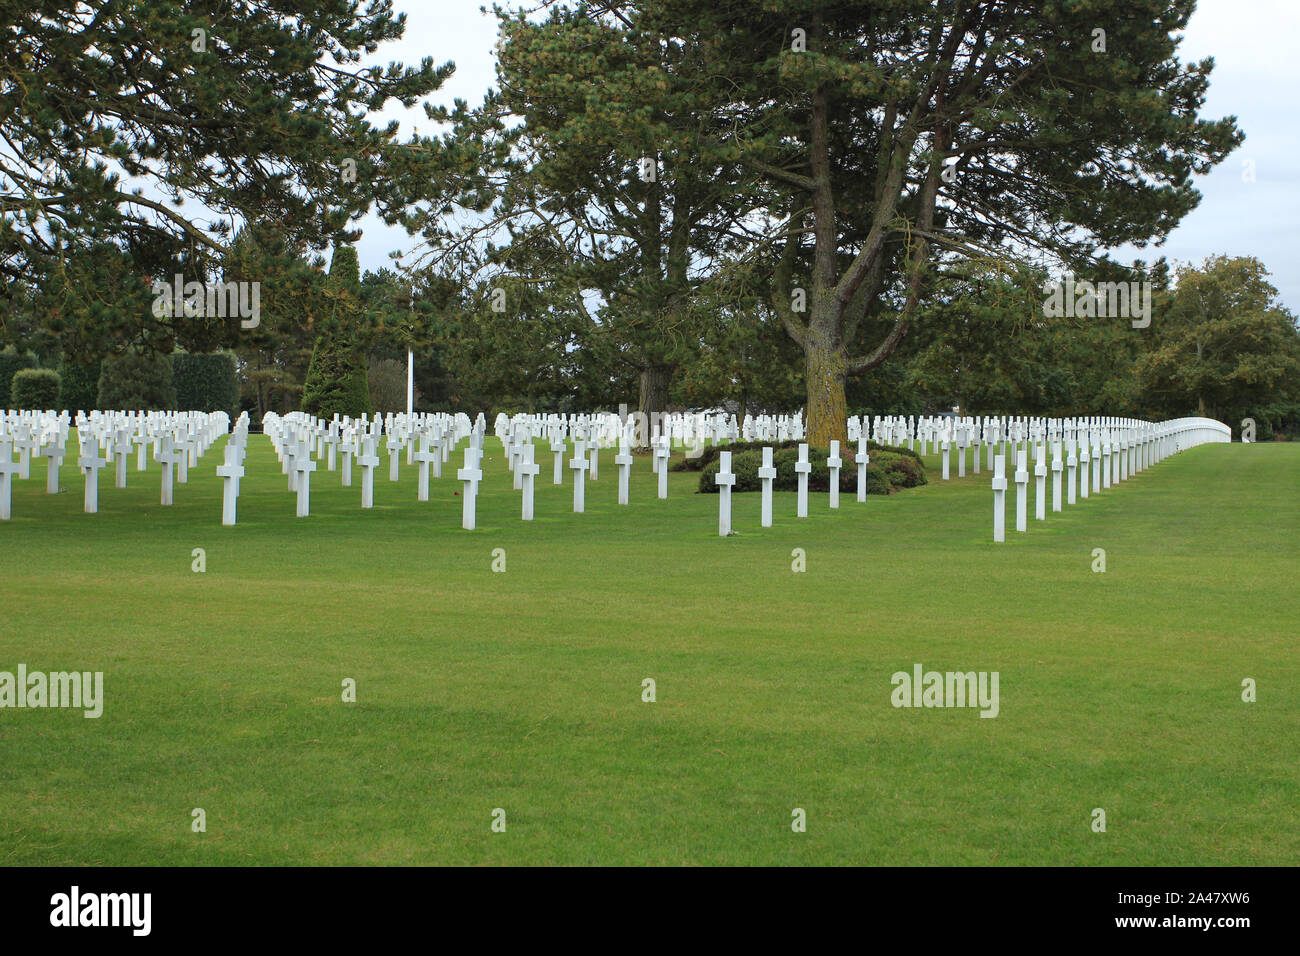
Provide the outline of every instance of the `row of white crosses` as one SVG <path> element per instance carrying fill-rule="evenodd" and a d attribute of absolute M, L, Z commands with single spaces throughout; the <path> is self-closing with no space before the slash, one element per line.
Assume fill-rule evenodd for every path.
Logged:
<path fill-rule="evenodd" d="M 440 476 L 440 464 L 465 435 L 471 438 L 456 476 L 462 483 L 462 525 L 467 531 L 475 529 L 478 490 L 483 478 L 485 420 L 482 413 L 471 427 L 466 416 L 393 416 L 323 423 L 300 412 L 282 416 L 268 412 L 262 425 L 298 498 L 298 515 L 308 515 L 312 441 L 304 441 L 304 434 L 318 434 L 317 456 L 323 451 L 332 466 L 336 446 L 341 456 L 342 485 L 351 486 L 350 467 L 353 461 L 362 469 L 362 508 L 373 507 L 373 475 L 380 462 L 377 451 L 381 434 L 387 434 L 391 480 L 397 480 L 400 452 L 404 445 L 419 467 L 418 500 L 427 500 L 430 466 L 435 478 Z M 565 471 L 573 474 L 573 511 L 585 512 L 587 481 L 599 480 L 600 449 L 617 440 L 618 504 L 628 505 L 633 446 L 645 435 L 636 417 L 602 413 L 590 415 L 497 415 L 493 428 L 502 445 L 515 489 L 522 492 L 521 519 L 534 519 L 536 481 L 541 471 L 534 439 L 545 439 L 554 457 L 553 483 L 563 484 Z M 734 416 L 696 414 L 665 416 L 654 424 L 651 461 L 660 500 L 668 497 L 668 464 L 675 442 L 690 449 L 705 441 L 729 441 L 740 437 Z M 807 515 L 807 474 L 811 470 L 805 445 L 802 456 L 800 515 Z M 859 453 L 859 500 L 866 500 L 866 440 L 864 436 Z M 837 474 L 831 505 L 838 508 L 838 472 L 841 465 L 837 444 L 828 463 Z M 793 419 L 770 419 L 777 434 L 798 434 Z M 565 460 L 571 439 L 572 456 Z M 419 452 L 411 450 L 418 439 Z"/>
<path fill-rule="evenodd" d="M 714 479 L 719 489 L 719 536 L 729 536 L 732 532 L 732 509 L 731 492 L 737 479 L 732 470 L 732 452 L 724 451 L 719 454 L 719 469 Z M 760 480 L 760 523 L 762 527 L 771 527 L 773 522 L 773 490 L 777 471 L 773 463 L 774 448 L 764 445 L 760 467 L 757 473 Z M 812 469 L 808 443 L 799 443 L 798 458 L 794 467 L 797 477 L 796 515 L 802 519 L 808 516 L 809 492 L 809 477 Z M 840 455 L 840 442 L 832 439 L 826 463 L 829 473 L 828 506 L 832 509 L 839 509 L 840 473 L 844 463 Z M 854 462 L 857 468 L 857 502 L 867 502 L 868 438 L 859 432 L 857 454 Z"/>
<path fill-rule="evenodd" d="M 1076 504 L 1076 487 L 1080 498 L 1101 492 L 1177 452 L 1207 442 L 1230 442 L 1231 432 L 1227 425 L 1206 418 L 1187 418 L 1157 423 L 1125 419 L 1079 419 L 1047 420 L 1009 425 L 1012 442 L 1027 441 L 1034 449 L 1035 520 L 1046 520 L 1047 446 L 1051 446 L 1052 512 L 1062 512 L 1062 472 L 1066 472 L 1066 504 Z M 1006 453 L 993 455 L 994 542 L 1005 542 L 1005 497 L 1008 489 Z M 1027 532 L 1028 448 L 1015 448 L 1016 531 Z"/>
<path fill-rule="evenodd" d="M 298 517 L 309 517 L 311 476 L 323 461 L 328 472 L 338 469 L 342 487 L 353 487 L 353 465 L 361 469 L 361 508 L 374 508 L 375 473 L 379 466 L 381 445 L 389 452 L 389 482 L 399 482 L 403 451 L 408 464 L 418 466 L 417 500 L 428 501 L 430 471 L 438 479 L 455 445 L 476 426 L 481 436 L 483 415 L 474 427 L 465 414 L 425 413 L 352 418 L 336 416 L 328 422 L 298 411 L 282 417 L 272 411 L 263 417 L 263 430 L 272 443 L 290 491 L 296 494 Z"/>
<path fill-rule="evenodd" d="M 1078 445 L 1094 460 L 1103 444 L 1128 455 L 1130 449 L 1138 448 L 1151 424 L 1140 420 L 1107 417 L 1056 419 L 1027 416 L 876 416 L 873 420 L 852 418 L 847 422 L 850 440 L 866 435 L 883 445 L 904 446 L 928 457 L 932 450 L 940 456 L 941 480 L 950 480 L 952 451 L 957 453 L 957 477 L 966 477 L 967 451 L 973 449 L 972 463 L 975 475 L 980 473 L 983 447 L 987 467 L 991 469 L 999 445 L 1008 462 L 1014 462 L 1019 449 L 1031 456 L 1037 446 L 1059 441 L 1069 449 L 1069 440 L 1077 436 Z M 1098 470 L 1092 485 L 1105 487 L 1108 481 L 1120 481 L 1119 470 L 1131 468 L 1136 463 L 1124 460 L 1117 454 L 1113 461 L 1110 479 L 1100 474 L 1101 461 L 1095 461 L 1093 467 Z"/>
<path fill-rule="evenodd" d="M 83 508 L 86 513 L 98 513 L 99 471 L 112 464 L 117 488 L 127 487 L 128 460 L 133 444 L 137 453 L 137 471 L 147 471 L 147 451 L 152 444 L 156 459 L 163 463 L 160 500 L 165 506 L 173 503 L 172 466 L 179 465 L 181 483 L 187 479 L 187 470 L 229 426 L 229 417 L 226 413 L 97 411 L 77 413 L 75 424 L 79 451 L 76 462 L 83 475 Z M 59 470 L 66 456 L 71 423 L 67 412 L 9 411 L 0 414 L 0 491 L 0 511 L 5 519 L 10 518 L 12 479 L 29 479 L 32 456 L 48 457 L 46 493 L 57 494 L 60 490 Z M 17 462 L 11 461 L 15 448 L 20 456 Z"/>

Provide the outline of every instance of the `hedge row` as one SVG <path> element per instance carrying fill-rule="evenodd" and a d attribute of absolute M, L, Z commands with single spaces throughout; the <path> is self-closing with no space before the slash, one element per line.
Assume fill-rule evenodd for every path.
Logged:
<path fill-rule="evenodd" d="M 760 450 L 764 447 L 772 447 L 775 453 L 789 449 L 797 449 L 800 441 L 773 442 L 769 441 L 738 441 L 706 447 L 698 457 L 688 457 L 671 465 L 670 471 L 701 471 L 719 460 L 720 453 L 724 451 L 733 451 L 733 461 L 736 454 L 751 450 Z M 918 453 L 905 447 L 883 445 L 874 441 L 868 441 L 868 453 L 874 458 L 877 451 L 912 458 L 919 464 L 921 460 Z M 846 461 L 851 459 L 856 447 L 848 448 L 841 447 L 841 455 Z M 820 454 L 823 460 L 829 452 L 824 451 Z M 814 456 L 813 451 L 810 447 L 810 461 Z"/>
<path fill-rule="evenodd" d="M 177 353 L 171 356 L 172 376 L 178 408 L 185 411 L 213 412 L 224 411 L 235 418 L 239 409 L 240 391 L 234 355 L 227 353 L 201 354 Z"/>
<path fill-rule="evenodd" d="M 12 407 L 19 409 L 38 410 L 59 410 L 60 388 L 60 376 L 55 370 L 27 368 L 17 371 L 13 376 L 9 396 Z"/>
<path fill-rule="evenodd" d="M 927 480 L 923 466 L 915 455 L 883 450 L 870 452 L 867 470 L 867 492 L 872 495 L 889 494 L 896 490 L 926 484 Z M 752 492 L 762 490 L 758 472 L 762 460 L 761 447 L 732 453 L 732 470 L 736 477 L 733 492 Z M 798 456 L 797 443 L 795 447 L 782 447 L 774 451 L 773 464 L 777 472 L 772 488 L 781 491 L 795 491 L 798 487 L 798 474 L 794 468 Z M 808 489 L 813 492 L 827 492 L 830 485 L 830 474 L 826 462 L 829 450 L 810 447 Z M 844 464 L 840 471 L 840 488 L 842 492 L 856 493 L 857 471 L 853 453 L 841 453 Z M 701 470 L 698 492 L 703 493 L 716 493 L 718 489 L 714 479 L 719 470 L 720 460 L 716 458 Z"/>
<path fill-rule="evenodd" d="M 38 363 L 35 355 L 30 352 L 19 352 L 10 346 L 0 350 L 0 403 L 8 402 L 10 398 L 13 379 L 16 373 L 22 370 L 36 368 Z"/>

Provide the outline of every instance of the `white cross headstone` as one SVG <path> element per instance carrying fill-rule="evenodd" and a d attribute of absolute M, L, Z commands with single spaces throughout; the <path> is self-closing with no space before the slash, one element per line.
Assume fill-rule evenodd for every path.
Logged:
<path fill-rule="evenodd" d="M 761 490 L 761 527 L 772 527 L 773 495 L 773 482 L 777 475 L 776 469 L 773 465 L 773 448 L 766 446 L 762 449 L 762 463 L 757 473 L 762 483 Z"/>
<path fill-rule="evenodd" d="M 60 486 L 59 482 L 61 465 L 65 454 L 65 448 L 61 436 L 39 453 L 48 459 L 47 468 L 47 494 L 58 494 Z"/>
<path fill-rule="evenodd" d="M 667 499 L 668 481 L 668 465 L 671 453 L 669 436 L 661 435 L 656 446 L 654 458 L 657 464 L 658 484 L 658 499 Z"/>
<path fill-rule="evenodd" d="M 171 434 L 163 434 L 161 441 L 161 449 L 155 456 L 161 465 L 160 502 L 164 507 L 173 505 L 175 469 L 181 458 L 181 453 L 174 447 L 174 440 Z"/>
<path fill-rule="evenodd" d="M 390 433 L 386 446 L 389 458 L 389 478 L 390 482 L 399 482 L 399 468 L 401 460 L 400 455 L 401 443 L 395 434 Z"/>
<path fill-rule="evenodd" d="M 13 477 L 20 469 L 20 464 L 14 461 L 12 457 L 12 441 L 7 439 L 0 439 L 0 520 L 11 520 L 11 508 Z"/>
<path fill-rule="evenodd" d="M 590 463 L 586 456 L 586 442 L 579 440 L 574 442 L 574 456 L 568 465 L 574 472 L 573 507 L 574 513 L 583 513 L 585 509 L 585 483 L 586 473 L 590 466 Z"/>
<path fill-rule="evenodd" d="M 19 478 L 27 481 L 30 477 L 31 451 L 38 445 L 28 429 L 20 425 L 18 430 L 13 439 L 13 444 L 19 453 Z"/>
<path fill-rule="evenodd" d="M 1057 512 L 1062 512 L 1062 494 L 1061 483 L 1063 463 L 1062 458 L 1062 447 L 1061 442 L 1057 441 L 1052 443 L 1052 459 L 1051 463 L 1052 477 L 1052 511 Z"/>
<path fill-rule="evenodd" d="M 1080 488 L 1080 497 L 1086 500 L 1090 495 L 1089 489 L 1090 479 L 1090 466 L 1091 458 L 1086 437 L 1081 445 L 1079 474 Z"/>
<path fill-rule="evenodd" d="M 222 524 L 226 526 L 232 526 L 236 524 L 237 511 L 238 479 L 244 475 L 244 469 L 242 465 L 231 458 L 238 458 L 237 454 L 232 455 L 232 447 L 228 444 L 225 461 L 215 469 L 217 476 L 223 478 L 223 501 Z"/>
<path fill-rule="evenodd" d="M 476 522 L 476 498 L 479 483 L 482 479 L 483 473 L 479 466 L 479 449 L 471 442 L 464 451 L 464 467 L 457 470 L 457 479 L 464 483 L 462 517 L 462 526 L 464 530 L 474 530 Z"/>
<path fill-rule="evenodd" d="M 807 517 L 808 481 L 811 470 L 811 464 L 808 460 L 809 446 L 805 443 L 800 443 L 798 447 L 798 459 L 795 465 L 795 470 L 798 476 L 797 503 L 797 516 L 801 518 Z"/>
<path fill-rule="evenodd" d="M 123 489 L 127 487 L 127 480 L 128 456 L 131 446 L 129 433 L 124 430 L 120 430 L 113 443 L 113 455 L 115 467 L 115 487 Z"/>
<path fill-rule="evenodd" d="M 377 439 L 371 435 L 362 439 L 363 445 L 362 453 L 357 458 L 357 463 L 362 469 L 362 509 L 373 509 L 373 497 L 374 475 L 375 470 L 379 465 L 379 458 L 377 454 Z"/>
<path fill-rule="evenodd" d="M 1035 462 L 1035 496 L 1036 520 L 1046 520 L 1046 478 L 1047 472 L 1045 447 L 1041 442 L 1036 445 Z"/>
<path fill-rule="evenodd" d="M 1027 531 L 1027 487 L 1028 483 L 1027 454 L 1023 447 L 1016 450 L 1017 468 L 1014 477 L 1016 484 L 1016 531 L 1021 532 Z"/>
<path fill-rule="evenodd" d="M 995 542 L 1005 542 L 1005 495 L 1007 488 L 1007 480 L 1005 476 L 1005 455 L 996 455 L 993 460 L 993 470 L 992 487 L 994 498 L 994 527 L 993 536 Z"/>
<path fill-rule="evenodd" d="M 429 436 L 425 433 L 420 436 L 420 449 L 414 455 L 414 459 L 418 464 L 418 477 L 417 500 L 422 502 L 428 501 L 430 465 L 436 460 L 440 458 L 440 453 L 437 449 L 429 450 Z"/>
<path fill-rule="evenodd" d="M 355 437 L 349 436 L 340 445 L 341 460 L 340 465 L 340 471 L 341 487 L 352 487 L 352 465 L 353 459 L 358 449 L 358 445 Z"/>
<path fill-rule="evenodd" d="M 1067 503 L 1071 505 L 1076 504 L 1077 474 L 1078 459 L 1076 453 L 1075 441 L 1071 439 L 1068 445 L 1068 453 L 1066 458 L 1067 478 Z"/>
<path fill-rule="evenodd" d="M 867 500 L 867 487 L 868 483 L 867 470 L 869 462 L 868 439 L 864 433 L 859 437 L 858 450 L 856 457 L 857 473 L 857 500 L 862 503 Z"/>
<path fill-rule="evenodd" d="M 297 474 L 297 517 L 309 517 L 310 497 L 310 475 L 317 467 L 317 463 L 312 459 L 310 446 L 304 443 L 298 446 L 298 452 L 295 456 L 293 467 Z"/>
<path fill-rule="evenodd" d="M 840 472 L 843 463 L 839 453 L 839 440 L 830 440 L 830 453 L 826 461 L 830 473 L 829 484 L 829 507 L 834 510 L 839 508 Z"/>
<path fill-rule="evenodd" d="M 619 485 L 618 504 L 623 505 L 629 504 L 629 487 L 630 473 L 634 459 L 630 452 L 630 442 L 626 432 L 620 440 L 620 449 L 614 460 L 619 470 Z"/>
<path fill-rule="evenodd" d="M 184 484 L 188 482 L 188 469 L 193 449 L 193 440 L 192 436 L 187 435 L 179 441 L 174 443 L 173 448 L 176 454 L 176 482 Z"/>
<path fill-rule="evenodd" d="M 722 451 L 720 455 L 719 471 L 715 476 L 715 482 L 718 486 L 719 494 L 719 536 L 727 536 L 731 534 L 731 492 L 736 480 L 735 474 L 731 472 L 732 456 L 731 451 Z"/>
<path fill-rule="evenodd" d="M 82 446 L 82 454 L 78 461 L 78 465 L 85 477 L 84 496 L 84 512 L 89 513 L 97 513 L 98 470 L 107 465 L 107 460 L 98 456 L 98 444 L 93 438 Z"/>
<path fill-rule="evenodd" d="M 551 444 L 551 449 L 554 457 L 553 472 L 553 485 L 561 485 L 563 482 L 563 457 L 566 449 L 564 440 L 559 438 L 553 438 Z"/>
<path fill-rule="evenodd" d="M 516 466 L 516 475 L 521 476 L 521 489 L 523 494 L 522 511 L 522 520 L 528 521 L 534 518 L 534 508 L 535 480 L 540 471 L 540 465 L 534 462 L 534 447 L 530 442 L 524 444 L 522 448 L 522 459 Z"/>

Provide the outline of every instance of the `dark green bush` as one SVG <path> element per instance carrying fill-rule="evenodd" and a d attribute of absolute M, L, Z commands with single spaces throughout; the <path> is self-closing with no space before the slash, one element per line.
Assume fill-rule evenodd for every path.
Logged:
<path fill-rule="evenodd" d="M 868 494 L 887 494 L 899 489 L 927 483 L 920 459 L 904 450 L 902 454 L 891 451 L 871 451 L 867 472 Z M 753 492 L 762 490 L 757 471 L 762 464 L 761 444 L 732 454 L 732 470 L 736 477 L 733 492 Z M 773 463 L 778 473 L 773 482 L 774 491 L 797 491 L 798 475 L 794 467 L 798 459 L 798 443 L 774 448 Z M 825 492 L 829 490 L 830 476 L 826 461 L 828 450 L 809 447 L 810 468 L 808 486 L 810 492 Z M 856 494 L 857 472 L 853 454 L 840 451 L 844 463 L 840 471 L 840 488 L 842 493 Z M 701 471 L 698 489 L 699 493 L 717 493 L 715 479 L 720 463 L 719 455 L 714 455 Z M 719 447 L 718 451 L 730 449 Z"/>
<path fill-rule="evenodd" d="M 10 400 L 14 408 L 34 410 L 59 410 L 60 376 L 56 371 L 49 369 L 21 369 L 14 374 L 10 392 Z"/>
<path fill-rule="evenodd" d="M 101 361 L 95 360 L 84 364 L 72 361 L 65 355 L 59 366 L 59 373 L 61 377 L 61 406 L 74 414 L 78 411 L 91 411 L 97 407 L 99 382 L 102 370 Z"/>
<path fill-rule="evenodd" d="M 172 371 L 177 405 L 179 410 L 207 412 L 225 411 L 233 417 L 238 414 L 239 398 L 239 385 L 234 356 L 229 353 L 201 354 L 176 353 L 171 356 Z"/>
<path fill-rule="evenodd" d="M 338 339 L 323 336 L 318 339 L 309 364 L 302 396 L 302 411 L 329 420 L 334 414 L 355 418 L 370 414 L 372 410 L 368 381 L 366 357 L 358 348 Z"/>
<path fill-rule="evenodd" d="M 706 446 L 697 458 L 685 458 L 670 465 L 670 471 L 701 471 L 709 465 L 719 460 L 719 456 L 722 451 L 731 451 L 735 453 L 756 449 L 760 450 L 764 447 L 771 447 L 777 451 L 798 448 L 799 441 L 774 442 L 768 441 L 756 441 L 746 442 L 739 441 L 713 446 Z M 873 441 L 868 441 L 868 452 L 873 458 L 877 451 L 910 457 L 920 463 L 919 453 L 905 447 L 885 446 Z M 856 443 L 841 449 L 841 457 L 848 462 L 856 450 Z M 822 453 L 823 460 L 828 453 Z M 810 461 L 813 456 L 810 448 Z"/>
<path fill-rule="evenodd" d="M 105 359 L 102 365 L 97 405 L 100 410 L 176 410 L 176 396 L 172 381 L 172 366 L 168 356 L 128 354 Z"/>
<path fill-rule="evenodd" d="M 11 393 L 12 381 L 17 372 L 24 369 L 33 369 L 37 367 L 37 358 L 32 352 L 18 352 L 14 347 L 10 346 L 0 350 L 0 402 L 8 402 Z"/>

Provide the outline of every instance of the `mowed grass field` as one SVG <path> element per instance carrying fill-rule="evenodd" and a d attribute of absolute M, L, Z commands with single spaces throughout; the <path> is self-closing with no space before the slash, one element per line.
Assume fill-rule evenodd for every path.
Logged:
<path fill-rule="evenodd" d="M 617 471 L 607 451 L 583 515 L 572 514 L 572 484 L 551 485 L 551 456 L 542 454 L 535 522 L 523 523 L 498 441 L 488 439 L 477 531 L 461 530 L 457 454 L 421 504 L 412 467 L 390 484 L 385 460 L 376 474 L 374 510 L 360 510 L 360 469 L 348 490 L 323 465 L 312 479 L 312 516 L 301 520 L 266 437 L 253 436 L 236 528 L 221 527 L 220 444 L 206 455 L 168 509 L 159 506 L 159 465 L 115 490 L 111 468 L 100 472 L 100 514 L 85 515 L 76 463 L 63 466 L 63 494 L 45 495 L 45 459 L 14 490 L 13 519 L 0 526 L 0 671 L 102 670 L 106 701 L 97 721 L 70 710 L 0 709 L 0 863 L 53 865 L 436 864 L 1295 864 L 1300 858 L 1300 445 L 1207 445 L 1180 454 L 1041 523 L 994 546 L 988 471 L 943 483 L 933 456 L 928 486 L 830 511 L 820 494 L 800 521 L 792 494 L 777 495 L 775 528 L 760 529 L 758 495 L 735 496 L 735 538 L 717 537 L 717 497 L 695 494 L 697 473 L 672 473 L 668 501 L 658 501 L 647 457 L 636 460 L 630 507 L 617 506 Z M 1000 672 L 1000 715 L 981 720 L 976 709 L 894 709 L 890 676 L 913 669 Z M 792 572 L 792 549 L 805 549 L 807 572 Z M 356 680 L 357 703 L 342 702 L 343 679 Z M 1257 702 L 1242 702 L 1243 679 L 1257 681 Z M 1106 833 L 1092 832 L 1093 808 L 1106 810 Z M 191 832 L 193 809 L 206 811 L 206 833 Z M 806 833 L 791 831 L 793 809 L 806 811 Z M 657 701 L 642 702 L 643 679 L 655 679 Z M 193 548 L 205 549 L 206 572 L 192 571 Z M 1107 571 L 1094 573 L 1094 548 L 1105 548 Z M 505 573 L 493 572 L 493 549 L 505 549 Z M 492 832 L 494 809 L 505 810 L 506 832 Z"/>

